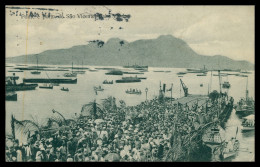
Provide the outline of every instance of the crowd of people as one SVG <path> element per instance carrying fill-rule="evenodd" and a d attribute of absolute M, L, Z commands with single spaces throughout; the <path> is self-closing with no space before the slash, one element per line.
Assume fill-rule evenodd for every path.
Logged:
<path fill-rule="evenodd" d="M 178 155 L 177 154 L 172 158 L 168 158 L 173 147 L 180 145 L 184 146 L 187 141 L 192 142 L 189 138 L 192 134 L 196 133 L 200 125 L 213 120 L 216 114 L 208 108 L 205 104 L 200 106 L 195 103 L 191 105 L 167 102 L 159 102 L 157 98 L 143 103 L 136 106 L 130 106 L 106 108 L 102 114 L 98 117 L 92 115 L 87 117 L 80 117 L 76 119 L 76 123 L 72 123 L 68 129 L 60 130 L 44 134 L 37 131 L 28 138 L 27 142 L 22 143 L 17 140 L 13 139 L 13 145 L 6 147 L 6 161 L 44 162 L 48 161 L 61 162 L 87 162 L 91 161 L 95 162 L 99 161 L 103 162 L 112 161 L 126 161 L 130 162 L 137 161 L 145 162 L 150 161 L 168 161 L 177 160 L 182 157 L 187 155 L 186 151 L 191 148 L 186 149 L 182 148 Z"/>

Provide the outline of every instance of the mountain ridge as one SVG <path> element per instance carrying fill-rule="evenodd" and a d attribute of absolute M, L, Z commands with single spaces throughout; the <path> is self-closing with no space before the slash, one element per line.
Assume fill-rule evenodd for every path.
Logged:
<path fill-rule="evenodd" d="M 40 53 L 27 55 L 27 61 L 25 55 L 18 56 L 14 57 L 6 58 L 6 63 L 22 63 L 26 62 L 30 64 L 36 64 L 36 59 L 35 55 L 37 55 L 40 64 L 64 65 L 71 64 L 72 60 L 76 64 L 83 61 L 84 65 L 116 66 L 122 66 L 128 64 L 141 64 L 156 67 L 165 67 L 188 68 L 202 68 L 204 64 L 209 69 L 233 69 L 254 70 L 254 64 L 243 60 L 234 60 L 222 55 L 207 56 L 198 54 L 184 41 L 171 35 L 162 35 L 154 39 L 141 39 L 131 42 L 118 38 L 111 38 L 106 42 L 99 40 L 90 41 L 88 45 L 78 45 L 65 49 L 57 49 L 47 50 Z"/>

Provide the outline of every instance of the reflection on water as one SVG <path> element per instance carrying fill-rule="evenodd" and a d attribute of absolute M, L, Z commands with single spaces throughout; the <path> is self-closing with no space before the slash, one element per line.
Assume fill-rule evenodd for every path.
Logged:
<path fill-rule="evenodd" d="M 176 73 L 186 71 L 186 69 L 176 68 L 149 68 L 149 71 L 137 76 L 146 77 L 148 78 L 139 83 L 124 83 L 120 84 L 116 83 L 109 85 L 108 84 L 102 85 L 103 81 L 106 80 L 116 80 L 121 78 L 122 76 L 105 75 L 106 70 L 101 70 L 94 72 L 86 71 L 86 74 L 78 74 L 78 84 L 60 84 L 60 86 L 56 86 L 49 90 L 36 88 L 36 90 L 30 91 L 21 91 L 17 92 L 18 98 L 17 102 L 7 101 L 6 104 L 6 132 L 10 134 L 10 117 L 13 113 L 18 120 L 29 119 L 31 115 L 38 118 L 40 122 L 52 114 L 52 108 L 63 114 L 65 117 L 69 118 L 80 112 L 83 105 L 96 99 L 97 103 L 101 103 L 101 100 L 109 96 L 113 96 L 117 98 L 117 103 L 120 100 L 124 100 L 127 105 L 137 105 L 146 99 L 146 93 L 139 95 L 126 94 L 125 91 L 130 88 L 141 90 L 143 93 L 148 87 L 147 98 L 151 99 L 158 95 L 159 85 L 160 81 L 166 84 L 166 89 L 169 89 L 173 82 L 173 90 L 172 97 L 177 98 L 184 96 L 180 83 L 180 79 Z M 241 149 L 236 157 L 234 157 L 227 161 L 254 161 L 254 132 L 241 133 L 240 129 L 241 121 L 233 111 L 226 125 L 226 139 L 228 140 L 235 135 L 237 127 L 239 128 L 237 139 L 239 139 Z M 185 84 L 189 89 L 189 94 L 208 94 L 208 90 L 219 90 L 219 84 L 218 77 L 214 76 L 212 78 L 212 84 L 210 87 L 210 71 L 207 76 L 196 76 L 196 74 L 186 74 L 181 78 Z M 236 103 L 241 97 L 245 97 L 246 82 L 246 78 L 231 75 L 222 79 L 222 81 L 229 81 L 231 88 L 227 91 L 229 95 L 233 97 Z M 53 71 L 43 72 L 39 75 L 36 76 L 31 74 L 29 70 L 22 73 L 16 73 L 19 78 L 20 83 L 24 77 L 43 77 L 47 78 L 47 74 L 51 78 L 61 76 L 67 71 Z M 248 82 L 249 96 L 254 96 L 254 71 L 249 77 Z M 92 87 L 101 85 L 105 90 L 97 95 Z M 69 88 L 70 92 L 60 91 L 61 87 Z M 133 74 L 124 74 L 124 76 L 136 76 Z M 171 93 L 166 91 L 166 96 L 170 97 Z M 172 71 L 170 72 L 152 72 L 157 70 L 160 71 Z M 12 72 L 7 72 L 6 76 L 12 75 Z M 7 71 L 12 68 L 7 67 Z M 96 67 L 91 67 L 89 68 L 93 69 Z M 21 134 L 17 134 L 18 137 Z"/>

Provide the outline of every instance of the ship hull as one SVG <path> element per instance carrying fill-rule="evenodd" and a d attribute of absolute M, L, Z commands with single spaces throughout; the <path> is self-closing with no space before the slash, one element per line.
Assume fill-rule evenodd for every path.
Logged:
<path fill-rule="evenodd" d="M 6 96 L 5 100 L 8 101 L 17 101 L 17 94 L 16 93 L 14 94 L 9 95 L 11 94 L 8 95 L 7 93 Z"/>
<path fill-rule="evenodd" d="M 35 83 L 54 83 L 69 84 L 75 84 L 77 83 L 77 79 L 66 79 L 58 78 L 54 79 L 56 78 L 51 79 L 43 78 L 24 78 L 23 80 L 24 82 Z"/>
<path fill-rule="evenodd" d="M 241 117 L 245 117 L 249 115 L 254 113 L 254 110 L 248 110 L 236 109 L 236 114 L 240 116 Z"/>
<path fill-rule="evenodd" d="M 37 74 L 35 75 L 40 74 L 42 73 L 40 72 L 34 71 L 36 72 L 31 72 L 31 74 Z"/>
<path fill-rule="evenodd" d="M 53 89 L 53 87 L 51 87 L 39 86 L 39 88 L 46 89 Z"/>
<path fill-rule="evenodd" d="M 116 80 L 116 83 L 130 83 L 137 82 L 141 82 L 141 80 L 139 79 L 137 80 Z"/>
<path fill-rule="evenodd" d="M 255 127 L 242 127 L 241 129 L 241 133 L 242 132 L 254 131 L 255 129 Z"/>
<path fill-rule="evenodd" d="M 37 84 L 19 84 L 15 86 L 13 85 L 6 85 L 6 91 L 20 91 L 31 90 L 35 90 L 35 88 L 39 85 Z"/>

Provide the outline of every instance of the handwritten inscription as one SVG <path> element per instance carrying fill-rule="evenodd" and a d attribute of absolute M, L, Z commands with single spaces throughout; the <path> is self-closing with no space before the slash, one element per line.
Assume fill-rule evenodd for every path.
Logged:
<path fill-rule="evenodd" d="M 110 10 L 108 14 L 96 13 L 92 14 L 86 13 L 73 14 L 69 13 L 70 14 L 66 14 L 63 12 L 55 12 L 51 11 L 47 12 L 40 11 L 42 12 L 34 11 L 21 11 L 17 9 L 18 10 L 10 10 L 9 13 L 10 16 L 14 16 L 19 17 L 22 19 L 64 19 L 77 19 L 75 18 L 82 19 L 94 19 L 95 21 L 100 20 L 100 21 L 105 20 L 113 19 L 116 21 L 121 22 L 123 21 L 128 22 L 131 16 L 130 14 L 125 14 L 115 13 L 111 13 L 111 11 Z"/>

